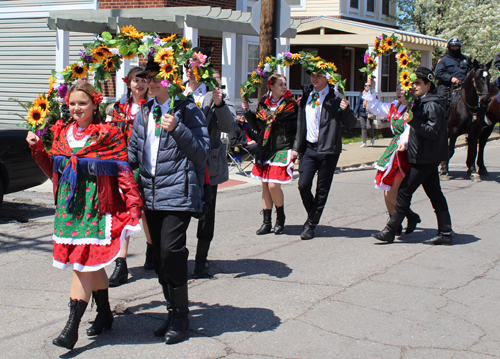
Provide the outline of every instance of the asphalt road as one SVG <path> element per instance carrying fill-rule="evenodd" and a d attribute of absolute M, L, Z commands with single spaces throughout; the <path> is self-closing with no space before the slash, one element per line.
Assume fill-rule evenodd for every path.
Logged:
<path fill-rule="evenodd" d="M 465 176 L 465 148 L 458 149 L 450 165 L 452 181 L 441 183 L 450 208 L 455 233 L 454 246 L 448 247 L 422 245 L 422 241 L 434 235 L 437 224 L 430 203 L 421 188 L 413 197 L 413 210 L 421 215 L 422 222 L 413 234 L 402 237 L 392 244 L 382 244 L 371 238 L 370 234 L 383 228 L 387 220 L 381 191 L 373 188 L 374 170 L 349 171 L 336 174 L 324 215 L 317 230 L 318 237 L 310 241 L 302 241 L 298 238 L 305 217 L 295 181 L 285 186 L 286 226 L 284 235 L 255 236 L 255 231 L 260 225 L 260 187 L 254 186 L 221 192 L 217 200 L 216 234 L 209 254 L 211 279 L 189 281 L 191 322 L 188 339 L 171 347 L 151 335 L 165 314 L 161 291 L 153 273 L 143 270 L 145 239 L 142 233 L 132 238 L 128 262 L 131 276 L 127 285 L 110 289 L 111 303 L 117 314 L 112 329 L 93 339 L 88 339 L 84 332 L 97 313 L 88 308 L 80 328 L 80 339 L 71 353 L 50 343 L 59 334 L 67 319 L 71 272 L 54 269 L 51 265 L 53 207 L 51 193 L 23 192 L 7 195 L 0 213 L 0 349 L 1 358 L 260 358 L 455 358 L 500 358 L 500 252 L 499 230 L 500 140 L 487 144 L 485 157 L 490 174 L 479 183 L 472 183 Z M 189 229 L 190 270 L 194 260 L 196 219 Z"/>

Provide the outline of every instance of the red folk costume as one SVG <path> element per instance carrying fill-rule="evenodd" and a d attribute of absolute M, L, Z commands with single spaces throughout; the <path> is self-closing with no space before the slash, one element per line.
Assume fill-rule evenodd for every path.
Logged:
<path fill-rule="evenodd" d="M 129 101 L 120 101 L 115 103 L 113 110 L 113 117 L 111 121 L 113 123 L 120 128 L 121 128 L 126 138 L 127 144 L 132 132 L 133 127 L 133 123 L 137 114 L 140 110 L 143 104 L 149 101 L 143 98 L 138 104 L 133 104 L 131 97 Z"/>
<path fill-rule="evenodd" d="M 51 175 L 53 181 L 56 210 L 53 239 L 53 266 L 63 269 L 69 266 L 78 271 L 97 271 L 116 259 L 120 253 L 124 238 L 141 230 L 138 220 L 143 206 L 139 191 L 127 161 L 127 149 L 124 135 L 116 126 L 108 124 L 90 125 L 84 130 L 80 130 L 72 124 L 66 125 L 60 120 L 53 126 L 54 140 L 51 151 L 46 153 L 41 139 L 31 146 L 33 158 L 46 174 Z M 97 133 L 100 137 L 94 141 L 90 138 Z"/>

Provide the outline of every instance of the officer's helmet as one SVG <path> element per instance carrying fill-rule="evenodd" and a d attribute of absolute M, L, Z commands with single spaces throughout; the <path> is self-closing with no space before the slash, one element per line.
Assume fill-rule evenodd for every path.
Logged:
<path fill-rule="evenodd" d="M 454 45 L 462 46 L 462 44 L 458 37 L 454 36 L 455 37 L 450 38 L 447 43 L 448 47 Z"/>

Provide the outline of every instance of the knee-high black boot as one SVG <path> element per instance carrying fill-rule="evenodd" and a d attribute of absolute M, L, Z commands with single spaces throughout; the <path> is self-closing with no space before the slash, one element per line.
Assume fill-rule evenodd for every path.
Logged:
<path fill-rule="evenodd" d="M 171 299 L 172 311 L 172 317 L 170 325 L 165 335 L 165 344 L 174 344 L 183 340 L 189 325 L 190 320 L 189 316 L 188 291 L 188 286 L 186 284 L 180 287 L 174 288 L 169 286 L 169 294 Z"/>
<path fill-rule="evenodd" d="M 211 241 L 204 240 L 202 239 L 198 239 L 196 256 L 195 257 L 195 264 L 192 276 L 197 279 L 207 277 L 208 273 L 207 259 Z"/>
<path fill-rule="evenodd" d="M 101 333 L 104 328 L 111 329 L 114 318 L 111 310 L 109 300 L 108 289 L 104 289 L 93 292 L 93 297 L 95 301 L 97 308 L 98 313 L 95 319 L 93 324 L 87 331 L 87 336 L 93 336 L 101 334 Z"/>
<path fill-rule="evenodd" d="M 406 216 L 407 218 L 407 227 L 405 231 L 405 234 L 409 234 L 412 233 L 415 229 L 418 223 L 421 223 L 421 220 L 418 214 L 414 212 L 410 209 L 409 208 Z"/>
<path fill-rule="evenodd" d="M 371 235 L 376 239 L 390 243 L 394 241 L 397 230 L 401 224 L 405 217 L 405 214 L 394 211 L 389 222 L 387 224 L 385 228 L 381 231 Z"/>
<path fill-rule="evenodd" d="M 281 234 L 283 231 L 285 223 L 285 217 L 284 206 L 280 206 L 282 207 L 276 207 L 276 211 L 277 215 L 276 221 L 274 229 L 274 232 L 277 236 L 277 234 Z"/>
<path fill-rule="evenodd" d="M 127 282 L 128 280 L 128 270 L 127 263 L 125 258 L 117 258 L 115 261 L 116 265 L 115 269 L 111 276 L 109 278 L 109 287 L 116 287 L 121 285 Z"/>
<path fill-rule="evenodd" d="M 148 243 L 147 244 L 146 256 L 145 261 L 144 266 L 143 266 L 145 270 L 153 270 L 154 268 L 154 262 L 153 245 Z"/>
<path fill-rule="evenodd" d="M 263 209 L 262 214 L 263 212 L 263 223 L 261 227 L 256 231 L 256 234 L 259 235 L 270 233 L 272 228 L 271 219 L 272 213 L 272 209 Z"/>
<path fill-rule="evenodd" d="M 167 285 L 163 285 L 162 287 L 165 300 L 166 300 L 167 313 L 167 317 L 166 320 L 155 329 L 154 334 L 157 337 L 164 337 L 170 325 L 172 316 L 172 308 L 170 303 L 170 299 L 169 290 Z"/>
<path fill-rule="evenodd" d="M 64 328 L 58 337 L 53 340 L 53 344 L 57 346 L 63 347 L 72 350 L 78 339 L 78 330 L 81 319 L 86 309 L 88 303 L 82 300 L 71 299 L 69 304 L 70 310 L 69 318 Z"/>
<path fill-rule="evenodd" d="M 452 235 L 451 218 L 449 212 L 445 211 L 446 212 L 440 212 L 436 213 L 437 220 L 438 224 L 438 231 L 437 235 L 433 238 L 429 240 L 424 241 L 423 244 L 434 245 L 452 245 Z"/>

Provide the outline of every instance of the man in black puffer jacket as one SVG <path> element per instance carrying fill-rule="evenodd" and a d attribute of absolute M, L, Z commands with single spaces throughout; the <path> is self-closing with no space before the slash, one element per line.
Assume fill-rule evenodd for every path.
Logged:
<path fill-rule="evenodd" d="M 413 85 L 417 99 L 412 109 L 412 114 L 406 121 L 411 126 L 407 148 L 408 160 L 412 165 L 401 184 L 398 193 L 396 208 L 384 230 L 372 235 L 376 239 L 390 243 L 394 241 L 396 232 L 405 217 L 409 215 L 409 210 L 413 193 L 422 185 L 431 202 L 436 214 L 438 225 L 438 234 L 433 238 L 422 243 L 436 245 L 440 244 L 447 245 L 452 245 L 452 236 L 451 219 L 446 200 L 441 189 L 438 168 L 440 162 L 448 159 L 447 122 L 445 118 L 445 99 L 434 92 L 435 87 L 433 83 L 434 75 L 430 69 L 423 67 L 419 67 L 416 72 L 417 78 Z M 408 228 L 415 228 L 420 221 L 418 216 L 414 218 L 410 216 L 408 220 Z M 404 150 L 404 143 L 399 150 Z"/>

